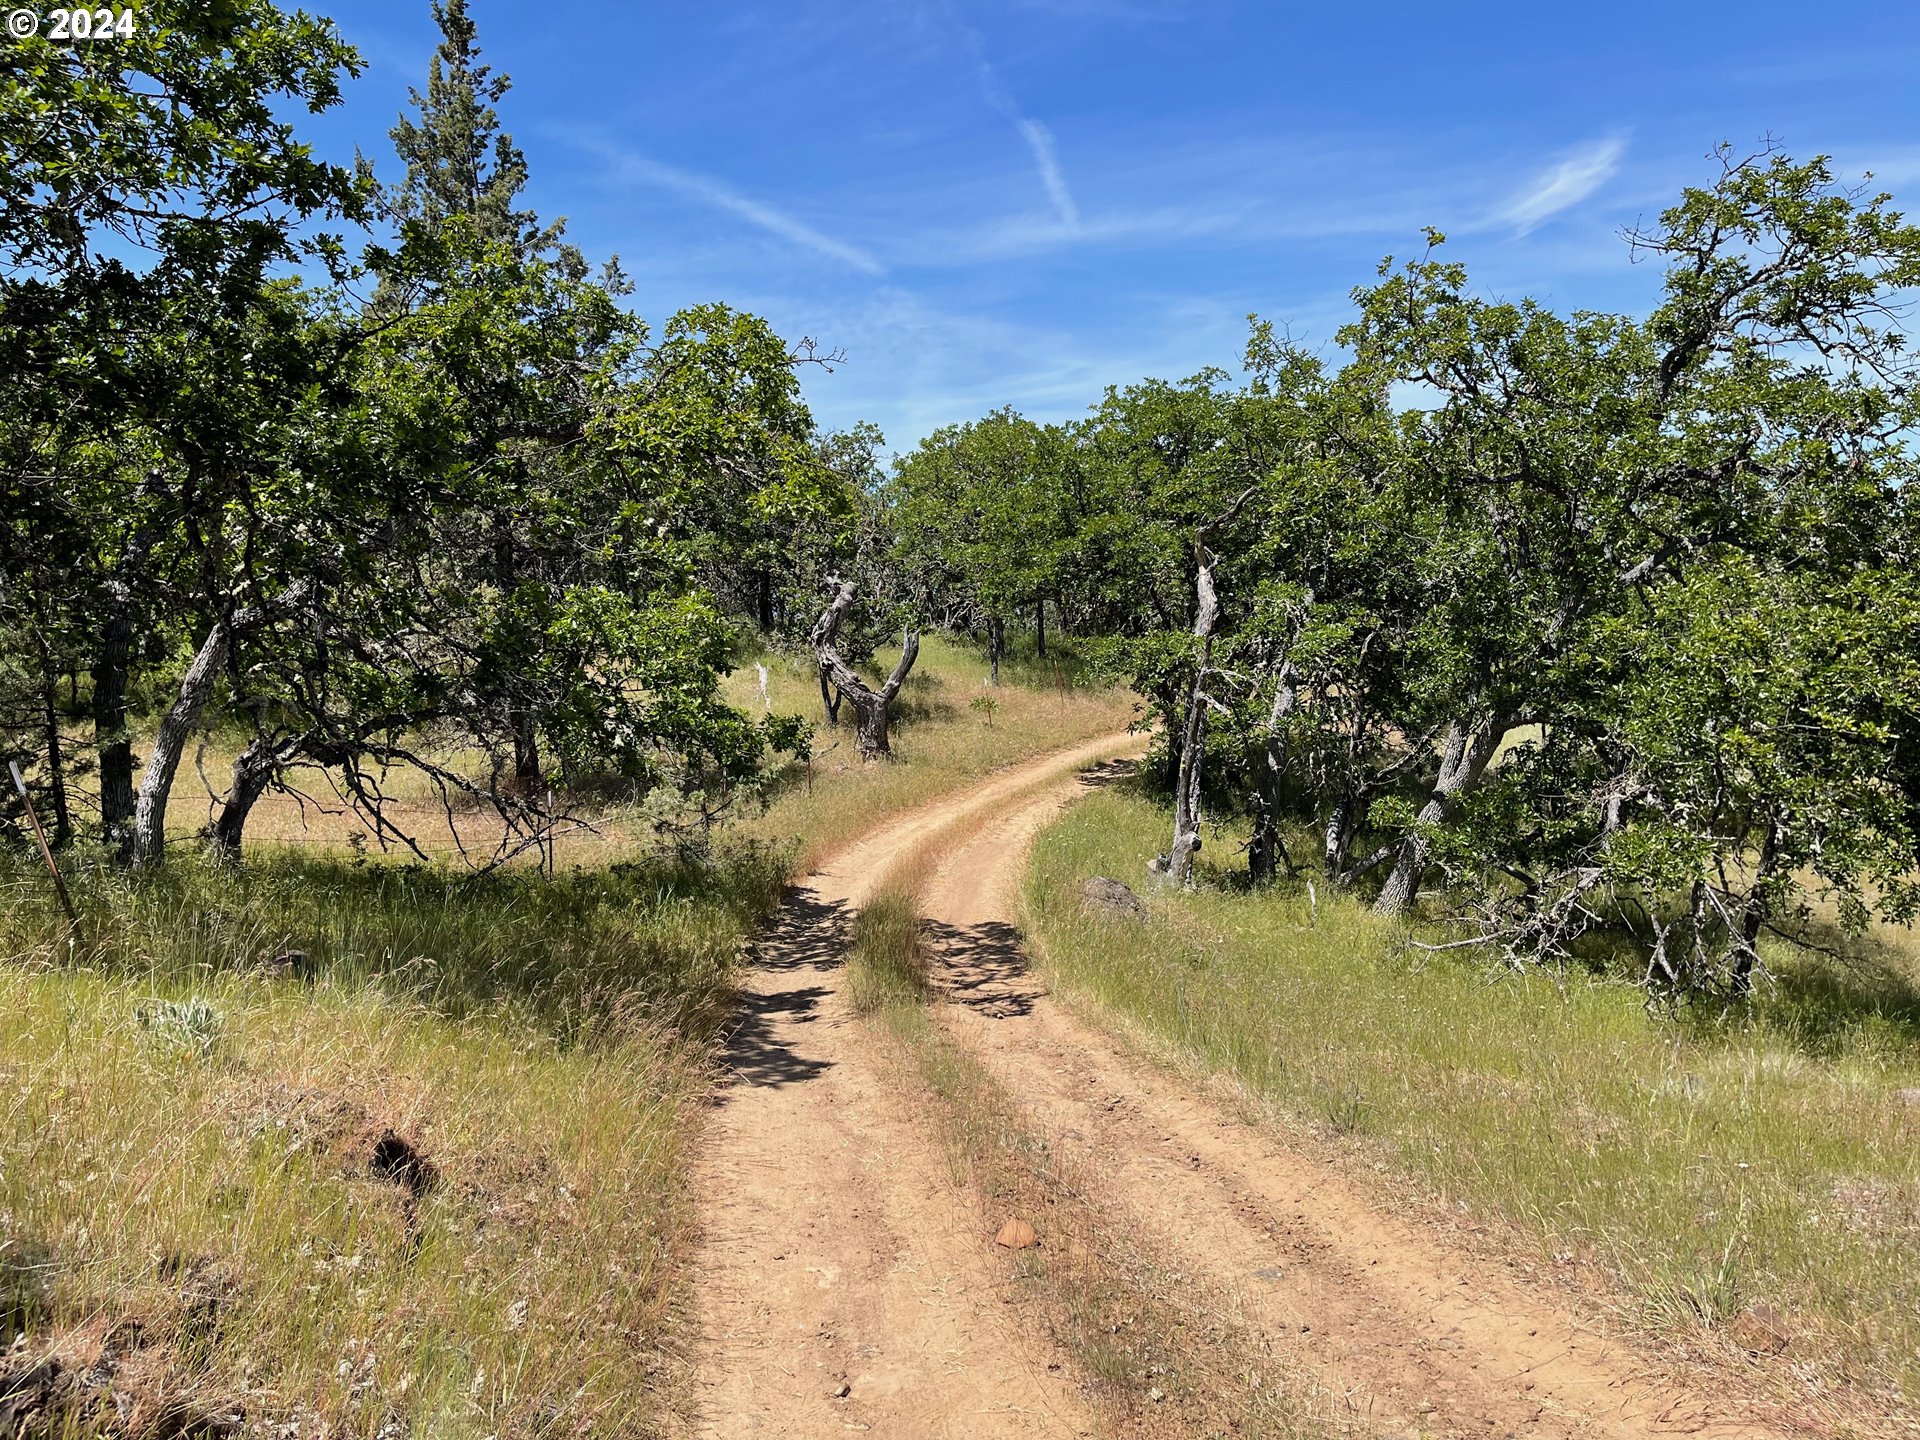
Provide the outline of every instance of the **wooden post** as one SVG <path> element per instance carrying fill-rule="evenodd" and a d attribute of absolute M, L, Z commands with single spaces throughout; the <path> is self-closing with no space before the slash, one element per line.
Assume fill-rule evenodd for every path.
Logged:
<path fill-rule="evenodd" d="M 10 761 L 9 766 L 14 784 L 25 808 L 45 864 L 51 876 L 61 905 L 70 922 L 77 925 L 77 915 L 30 798 L 24 778 L 17 762 Z"/>

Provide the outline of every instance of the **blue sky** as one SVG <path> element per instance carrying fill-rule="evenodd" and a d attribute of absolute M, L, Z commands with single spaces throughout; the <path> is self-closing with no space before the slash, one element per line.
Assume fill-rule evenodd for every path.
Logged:
<path fill-rule="evenodd" d="M 807 373 L 807 399 L 824 425 L 877 421 L 894 447 L 1006 403 L 1047 421 L 1080 414 L 1111 384 L 1237 364 L 1250 310 L 1288 326 L 1296 340 L 1329 350 L 1348 298 L 1384 254 L 1417 250 L 1423 226 L 1437 225 L 1487 293 L 1535 296 L 1560 308 L 1644 310 L 1658 280 L 1651 266 L 1633 266 L 1617 233 L 1713 173 L 1706 153 L 1721 139 L 1749 148 L 1770 132 L 1796 155 L 1824 152 L 1903 197 L 1920 194 L 1920 28 L 1897 23 L 1904 5 L 1749 0 L 1746 4 L 1288 4 L 1227 0 L 781 0 L 775 3 L 471 0 L 486 57 L 515 81 L 501 115 L 531 161 L 531 201 L 596 259 L 617 251 L 638 286 L 634 304 L 653 321 L 684 305 L 718 299 L 766 315 L 789 340 L 809 335 L 848 358 L 834 374 Z M 303 0 L 335 18 L 369 63 L 341 109 L 305 127 L 324 151 L 347 158 L 358 143 L 388 178 L 396 170 L 385 135 L 437 39 L 425 0 Z"/>

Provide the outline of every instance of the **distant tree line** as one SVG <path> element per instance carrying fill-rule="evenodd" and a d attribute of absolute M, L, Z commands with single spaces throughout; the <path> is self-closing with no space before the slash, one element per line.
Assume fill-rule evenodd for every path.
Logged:
<path fill-rule="evenodd" d="M 1916 368 L 1903 326 L 1920 269 L 1920 234 L 1875 193 L 1838 186 L 1826 162 L 1721 152 L 1718 173 L 1626 242 L 1667 269 L 1662 301 L 1644 320 L 1478 297 L 1435 233 L 1415 260 L 1383 263 L 1328 362 L 1254 322 L 1241 386 L 1221 372 L 1112 390 L 1083 422 L 1043 427 L 1005 410 L 935 433 L 898 466 L 893 495 L 902 564 L 998 654 L 1005 623 L 1053 614 L 1147 700 L 1176 821 L 1161 873 L 1190 884 L 1203 812 L 1247 825 L 1246 868 L 1255 884 L 1306 867 L 1337 887 L 1370 887 L 1377 910 L 1397 915 L 1435 885 L 1469 943 L 1494 946 L 1514 964 L 1561 963 L 1597 934 L 1638 945 L 1649 985 L 1666 994 L 1744 993 L 1766 932 L 1801 934 L 1814 901 L 1830 902 L 1845 927 L 1913 919 L 1920 896 L 1920 489 L 1913 484 Z"/>
<path fill-rule="evenodd" d="M 316 159 L 284 115 L 332 107 L 361 63 L 331 25 L 259 0 L 153 0 L 134 37 L 86 46 L 16 41 L 0 105 L 0 757 L 20 762 L 58 845 L 89 841 L 127 865 L 159 861 L 182 763 L 215 722 L 238 755 L 210 784 L 206 842 L 235 856 L 260 797 L 320 777 L 389 844 L 414 844 L 382 804 L 383 777 L 401 765 L 503 820 L 502 855 L 529 843 L 583 787 L 711 793 L 750 784 L 810 742 L 799 720 L 748 716 L 720 697 L 737 636 L 755 630 L 816 663 L 825 724 L 848 705 L 862 755 L 887 754 L 887 715 L 928 625 L 972 634 L 994 684 L 1015 642 L 1042 655 L 1061 633 L 1144 699 L 1174 820 L 1161 874 L 1191 884 L 1206 817 L 1240 822 L 1251 884 L 1305 871 L 1401 914 L 1424 893 L 1517 965 L 1564 962 L 1595 936 L 1635 944 L 1660 992 L 1741 994 L 1766 933 L 1800 929 L 1821 900 L 1850 928 L 1920 908 L 1920 491 L 1912 484 L 1916 370 L 1903 325 L 1920 270 L 1920 236 L 1880 194 L 1839 185 L 1826 162 L 1733 153 L 1628 246 L 1666 269 L 1661 302 L 1643 319 L 1484 299 L 1433 233 L 1416 259 L 1383 263 L 1327 356 L 1256 320 L 1242 369 L 1113 388 L 1080 422 L 1043 426 L 1007 409 L 939 431 L 889 465 L 877 430 L 822 433 L 800 397 L 800 370 L 827 357 L 717 303 L 646 324 L 616 261 L 596 268 L 522 200 L 528 166 L 496 114 L 508 84 L 483 64 L 464 0 L 437 0 L 441 46 L 393 134 L 394 178 Z"/>

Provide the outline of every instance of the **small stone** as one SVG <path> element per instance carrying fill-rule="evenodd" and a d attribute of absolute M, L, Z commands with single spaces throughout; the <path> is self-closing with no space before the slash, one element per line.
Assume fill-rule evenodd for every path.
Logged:
<path fill-rule="evenodd" d="M 1027 1222 L 1017 1218 L 1009 1218 L 1000 1229 L 995 1238 L 995 1243 L 1003 1247 L 1016 1250 L 1035 1247 L 1038 1243 L 1037 1231 Z"/>
<path fill-rule="evenodd" d="M 850 1383 L 842 1381 L 830 1391 L 830 1398 L 839 1399 L 849 1398 L 851 1391 Z"/>
<path fill-rule="evenodd" d="M 1154 1387 L 1149 1390 L 1149 1397 L 1152 1402 L 1157 1403 L 1163 1402 L 1166 1397 L 1164 1392 L 1159 1387 Z"/>
<path fill-rule="evenodd" d="M 1144 916 L 1144 907 L 1135 893 L 1123 882 L 1104 876 L 1094 876 L 1084 881 L 1081 887 L 1081 903 L 1084 911 L 1110 919 L 1138 919 Z"/>
<path fill-rule="evenodd" d="M 1755 1303 L 1736 1317 L 1729 1328 L 1730 1337 L 1744 1349 L 1754 1354 L 1777 1354 L 1787 1349 L 1790 1339 L 1789 1327 L 1783 1317 L 1765 1303 Z"/>

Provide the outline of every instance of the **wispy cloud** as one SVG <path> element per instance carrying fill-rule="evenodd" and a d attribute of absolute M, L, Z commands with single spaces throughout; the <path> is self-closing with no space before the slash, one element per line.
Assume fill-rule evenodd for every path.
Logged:
<path fill-rule="evenodd" d="M 1495 223 L 1510 225 L 1520 234 L 1525 235 L 1553 216 L 1587 198 L 1618 171 L 1626 147 L 1623 138 L 1610 137 L 1572 150 L 1496 211 L 1492 218 Z"/>
<path fill-rule="evenodd" d="M 947 10 L 948 18 L 973 56 L 982 94 L 988 104 L 1016 126 L 1032 154 L 1038 174 L 1061 224 L 1069 231 L 1076 231 L 1080 224 L 1079 212 L 1059 162 L 1053 133 L 1046 125 L 1026 114 L 1003 85 L 986 53 L 982 36 Z"/>
<path fill-rule="evenodd" d="M 1183 206 L 1125 212 L 1106 212 L 1071 224 L 1045 213 L 1014 214 L 967 226 L 920 232 L 901 242 L 904 253 L 915 255 L 917 264 L 937 268 L 1003 261 L 1044 254 L 1071 245 L 1151 246 L 1170 242 L 1232 236 L 1245 227 L 1244 209 Z"/>
<path fill-rule="evenodd" d="M 687 171 L 611 145 L 597 138 L 569 135 L 563 138 L 600 158 L 607 166 L 607 178 L 619 183 L 640 184 L 673 191 L 738 218 L 763 231 L 800 248 L 817 253 L 867 275 L 878 277 L 887 273 L 884 264 L 869 251 L 826 234 L 785 211 L 742 194 L 713 177 Z"/>
<path fill-rule="evenodd" d="M 1041 177 L 1056 213 L 1069 230 L 1078 230 L 1080 223 L 1079 213 L 1059 165 L 1053 135 L 1047 127 L 1038 121 L 1024 117 L 1019 120 L 1019 126 L 1032 152 Z"/>

